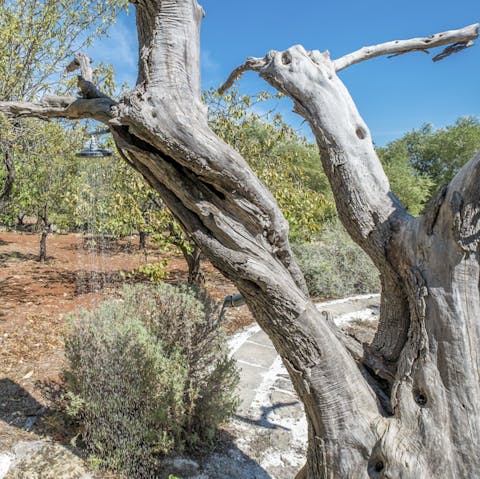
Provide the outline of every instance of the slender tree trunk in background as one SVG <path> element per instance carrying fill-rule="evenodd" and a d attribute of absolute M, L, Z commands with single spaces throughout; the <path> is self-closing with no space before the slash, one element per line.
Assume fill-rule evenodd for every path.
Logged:
<path fill-rule="evenodd" d="M 47 259 L 47 239 L 49 231 L 46 227 L 42 232 L 41 235 L 40 246 L 39 261 L 44 263 Z"/>
<path fill-rule="evenodd" d="M 201 286 L 205 283 L 205 276 L 201 269 L 201 249 L 195 245 L 192 252 L 185 252 L 182 250 L 183 254 L 188 266 L 188 282 L 189 284 Z"/>
<path fill-rule="evenodd" d="M 470 45 L 479 30 L 477 25 L 420 39 L 393 42 L 365 48 L 334 61 L 326 54 L 296 46 L 283 52 L 272 51 L 264 58 L 250 59 L 234 72 L 226 85 L 246 70 L 255 70 L 270 84 L 293 99 L 296 111 L 308 121 L 317 140 L 323 167 L 331 184 L 341 220 L 355 241 L 369 254 L 380 271 L 383 287 L 379 328 L 371 347 L 365 347 L 346 337 L 319 313 L 309 298 L 303 278 L 291 252 L 288 240 L 288 225 L 273 198 L 239 154 L 218 138 L 209 128 L 205 108 L 201 101 L 199 71 L 199 34 L 203 11 L 195 0 L 139 0 L 135 3 L 140 55 L 138 81 L 134 90 L 117 104 L 100 93 L 82 74 L 79 85 L 84 98 L 49 97 L 36 104 L 0 102 L 0 110 L 10 115 L 96 119 L 110 126 L 121 155 L 155 188 L 185 230 L 213 264 L 237 286 L 262 329 L 268 334 L 286 367 L 307 414 L 309 443 L 306 464 L 297 477 L 304 479 L 363 479 L 367 478 L 466 479 L 477 477 L 480 470 L 480 355 L 478 347 L 480 337 L 479 258 L 480 220 L 479 156 L 470 161 L 436 197 L 421 218 L 412 218 L 395 198 L 375 152 L 369 130 L 336 72 L 360 61 L 384 54 L 392 55 L 451 44 L 436 60 Z"/>
<path fill-rule="evenodd" d="M 185 228 L 183 234 L 180 233 L 173 222 L 169 222 L 168 227 L 171 242 L 178 248 L 179 248 L 187 264 L 188 270 L 188 284 L 200 286 L 204 285 L 205 281 L 205 276 L 201 268 L 201 248 L 190 238 L 188 232 Z"/>
<path fill-rule="evenodd" d="M 147 233 L 143 231 L 139 231 L 139 250 L 146 250 L 147 244 L 148 233 Z"/>
<path fill-rule="evenodd" d="M 3 188 L 0 193 L 0 211 L 2 211 L 5 207 L 9 201 L 12 192 L 16 177 L 16 173 L 13 156 L 13 151 L 7 148 L 3 156 L 3 162 L 6 172 L 6 176 L 4 181 Z"/>
<path fill-rule="evenodd" d="M 40 244 L 39 261 L 44 263 L 47 259 L 47 238 L 49 233 L 52 232 L 52 226 L 48 219 L 48 213 L 47 215 L 48 208 L 45 204 L 43 215 L 38 213 L 37 218 L 37 224 L 43 223 L 43 227 L 41 235 Z"/>

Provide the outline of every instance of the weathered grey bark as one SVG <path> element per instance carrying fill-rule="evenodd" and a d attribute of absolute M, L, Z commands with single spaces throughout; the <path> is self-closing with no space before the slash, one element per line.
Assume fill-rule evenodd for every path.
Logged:
<path fill-rule="evenodd" d="M 480 443 L 479 370 L 477 347 L 479 337 L 478 246 L 480 228 L 478 224 L 479 192 L 477 184 L 480 156 L 475 157 L 435 199 L 421 218 L 413 218 L 401 207 L 391 191 L 375 153 L 369 132 L 335 71 L 359 61 L 359 52 L 367 59 L 384 48 L 369 47 L 339 60 L 331 61 L 328 54 L 305 51 L 300 45 L 283 52 L 271 52 L 263 59 L 253 59 L 234 73 L 235 77 L 245 69 L 254 69 L 271 84 L 294 100 L 295 110 L 308 120 L 317 139 L 324 169 L 331 183 L 340 217 L 351 235 L 371 257 L 381 272 L 382 282 L 381 320 L 374 342 L 365 352 L 362 362 L 370 373 L 382 380 L 378 384 L 390 397 L 391 417 L 378 423 L 375 442 L 365 469 L 371 477 L 465 478 L 478 476 L 480 457 L 477 452 Z M 337 466 L 322 474 L 319 467 L 312 467 L 316 460 L 309 457 L 309 462 L 297 477 L 357 477 L 355 469 L 340 474 Z M 425 40 L 417 39 L 409 42 L 391 42 L 396 48 L 422 44 Z M 429 44 L 441 38 L 458 38 L 458 31 L 432 37 Z M 316 458 L 318 453 L 311 440 L 309 453 Z M 465 30 L 476 37 L 478 25 Z"/>
<path fill-rule="evenodd" d="M 309 426 L 309 446 L 306 464 L 298 476 L 306 479 L 386 477 L 393 478 L 473 478 L 480 469 L 480 407 L 478 342 L 480 306 L 478 284 L 479 193 L 477 185 L 480 156 L 470 162 L 419 219 L 409 216 L 394 196 L 373 148 L 370 133 L 336 71 L 373 56 L 368 49 L 334 61 L 326 54 L 296 46 L 284 52 L 271 52 L 263 59 L 252 59 L 233 72 L 229 82 L 247 69 L 256 70 L 268 82 L 293 99 L 296 111 L 309 121 L 318 143 L 323 166 L 334 190 L 339 215 L 351 235 L 371 257 L 381 272 L 383 289 L 380 324 L 374 343 L 362 352 L 352 345 L 318 312 L 308 297 L 304 281 L 288 244 L 288 226 L 275 201 L 241 157 L 211 132 L 200 96 L 199 65 L 199 31 L 203 12 L 195 0 L 136 0 L 135 4 L 139 37 L 139 73 L 136 88 L 117 105 L 94 88 L 81 88 L 82 99 L 47 99 L 38 104 L 0 103 L 0 110 L 12 115 L 71 118 L 94 117 L 110 126 L 121 155 L 157 190 L 180 223 L 214 265 L 236 284 L 261 327 L 267 332 L 284 362 L 305 408 Z M 399 53 L 449 44 L 442 56 L 465 47 L 477 36 L 477 25 L 432 37 L 374 47 L 374 54 Z M 81 68 L 80 87 L 88 80 L 88 65 L 76 64 Z"/>

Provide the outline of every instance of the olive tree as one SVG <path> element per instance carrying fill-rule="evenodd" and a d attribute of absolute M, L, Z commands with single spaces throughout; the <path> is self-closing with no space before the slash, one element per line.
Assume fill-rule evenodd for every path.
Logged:
<path fill-rule="evenodd" d="M 72 67 L 82 68 L 79 77 L 80 97 L 46 97 L 36 102 L 0 102 L 0 110 L 12 116 L 60 117 L 70 119 L 93 118 L 109 126 L 121 155 L 157 190 L 169 208 L 214 265 L 236 284 L 261 327 L 268 334 L 287 368 L 304 407 L 309 426 L 306 464 L 297 475 L 308 479 L 385 477 L 396 478 L 472 478 L 480 471 L 480 363 L 478 349 L 480 334 L 479 261 L 478 257 L 480 194 L 478 186 L 480 154 L 467 163 L 418 218 L 410 215 L 392 193 L 372 143 L 371 134 L 337 73 L 348 66 L 373 57 L 446 46 L 436 60 L 470 45 L 478 33 L 478 25 L 416 39 L 388 43 L 364 48 L 333 61 L 327 54 L 295 46 L 283 52 L 271 51 L 263 58 L 251 58 L 233 72 L 226 86 L 247 69 L 257 71 L 261 77 L 293 100 L 295 110 L 308 121 L 317 140 L 323 167 L 332 187 L 339 216 L 351 236 L 368 253 L 380 271 L 382 284 L 381 317 L 373 344 L 365 348 L 344 336 L 313 306 L 288 242 L 288 225 L 273 198 L 239 154 L 221 140 L 209 128 L 206 109 L 201 100 L 199 31 L 204 12 L 195 0 L 135 0 L 139 46 L 139 68 L 136 88 L 116 103 L 92 84 L 90 63 L 78 55 Z"/>

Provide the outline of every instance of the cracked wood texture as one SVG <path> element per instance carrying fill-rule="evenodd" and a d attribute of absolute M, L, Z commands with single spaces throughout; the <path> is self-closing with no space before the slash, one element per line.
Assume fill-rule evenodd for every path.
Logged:
<path fill-rule="evenodd" d="M 266 331 L 281 356 L 304 406 L 309 426 L 309 444 L 305 466 L 298 474 L 298 479 L 433 478 L 474 478 L 480 469 L 479 328 L 480 315 L 478 245 L 480 235 L 479 156 L 473 159 L 434 199 L 421 218 L 412 218 L 394 196 L 373 147 L 370 133 L 336 71 L 385 49 L 372 47 L 335 62 L 326 54 L 296 46 L 284 52 L 271 51 L 264 59 L 253 59 L 237 69 L 234 77 L 249 69 L 256 70 L 267 82 L 293 99 L 296 111 L 309 122 L 318 143 L 322 165 L 332 185 L 340 217 L 352 237 L 369 254 L 382 274 L 381 321 L 373 344 L 359 351 L 310 302 L 302 276 L 288 244 L 288 226 L 273 198 L 240 155 L 211 132 L 200 96 L 199 36 L 203 10 L 195 0 L 134 0 L 139 40 L 139 73 L 136 87 L 117 104 L 90 84 L 88 71 L 79 77 L 81 98 L 48 97 L 38 103 L 0 103 L 0 110 L 11 116 L 94 118 L 109 125 L 121 156 L 157 190 L 174 215 L 214 265 L 236 284 L 261 327 Z M 448 41 L 437 35 L 438 45 L 453 44 L 455 51 L 465 47 L 477 36 L 477 25 L 449 33 Z M 395 42 L 397 54 L 418 49 L 425 39 L 415 39 L 408 48 Z M 82 61 L 75 61 L 72 70 L 82 66 Z"/>

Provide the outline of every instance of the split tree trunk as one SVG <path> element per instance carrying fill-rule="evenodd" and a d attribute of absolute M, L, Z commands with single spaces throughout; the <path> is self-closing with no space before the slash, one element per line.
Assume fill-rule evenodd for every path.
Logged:
<path fill-rule="evenodd" d="M 275 201 L 241 157 L 210 130 L 200 96 L 199 63 L 199 30 L 203 12 L 195 0 L 136 0 L 135 4 L 139 37 L 139 73 L 136 89 L 117 105 L 80 77 L 83 99 L 49 97 L 36 104 L 0 102 L 0 110 L 14 116 L 78 118 L 92 117 L 110 126 L 121 155 L 159 192 L 167 206 L 211 262 L 236 284 L 261 327 L 266 331 L 286 366 L 306 412 L 309 428 L 308 460 L 298 477 L 309 479 L 409 478 L 468 479 L 479 476 L 480 458 L 479 321 L 480 316 L 478 242 L 480 237 L 479 156 L 473 159 L 435 199 L 421 218 L 412 218 L 394 196 L 374 150 L 370 134 L 336 71 L 370 57 L 452 44 L 440 57 L 465 47 L 477 36 L 478 25 L 421 39 L 369 47 L 332 62 L 328 55 L 296 46 L 284 52 L 270 52 L 264 59 L 251 59 L 233 73 L 233 78 L 249 68 L 257 71 L 268 82 L 294 100 L 295 108 L 311 125 L 319 146 L 322 163 L 333 189 L 340 218 L 355 241 L 371 256 L 381 273 L 383 287 L 379 328 L 371 347 L 363 347 L 343 336 L 310 302 L 302 276 L 294 260 L 288 242 L 288 226 Z"/>

